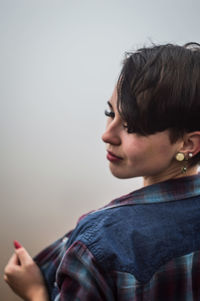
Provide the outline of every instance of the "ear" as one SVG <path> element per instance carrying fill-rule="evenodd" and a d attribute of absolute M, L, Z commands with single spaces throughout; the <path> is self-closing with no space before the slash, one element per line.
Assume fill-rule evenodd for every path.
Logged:
<path fill-rule="evenodd" d="M 188 133 L 184 135 L 183 140 L 183 144 L 180 150 L 179 151 L 184 153 L 188 155 L 190 152 L 194 156 L 198 153 L 200 152 L 200 131 L 196 131 L 194 132 Z"/>

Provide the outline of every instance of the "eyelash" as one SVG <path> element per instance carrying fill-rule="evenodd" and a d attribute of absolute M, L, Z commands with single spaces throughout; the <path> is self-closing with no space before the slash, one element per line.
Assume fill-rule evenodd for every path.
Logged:
<path fill-rule="evenodd" d="M 115 113 L 114 112 L 105 110 L 104 112 L 107 117 L 114 118 L 115 117 Z M 123 124 L 124 129 L 126 129 L 128 133 L 128 127 L 127 124 Z"/>
<path fill-rule="evenodd" d="M 113 117 L 115 117 L 115 113 L 114 112 L 105 110 L 104 112 L 107 117 L 115 118 Z"/>

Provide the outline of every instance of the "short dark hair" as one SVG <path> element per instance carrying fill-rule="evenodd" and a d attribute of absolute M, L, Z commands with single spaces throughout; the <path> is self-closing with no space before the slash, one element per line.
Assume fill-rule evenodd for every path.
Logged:
<path fill-rule="evenodd" d="M 127 129 L 129 133 L 137 133 L 143 135 L 149 135 L 169 129 L 171 143 L 182 137 L 184 133 L 200 130 L 200 44 L 196 43 L 188 43 L 183 46 L 170 44 L 160 45 L 153 45 L 150 47 L 145 47 L 131 53 L 127 53 L 124 61 L 122 70 L 119 76 L 117 87 L 118 91 L 118 99 L 117 104 L 120 115 L 127 125 Z M 200 160 L 200 153 L 190 160 L 191 165 L 196 165 Z"/>

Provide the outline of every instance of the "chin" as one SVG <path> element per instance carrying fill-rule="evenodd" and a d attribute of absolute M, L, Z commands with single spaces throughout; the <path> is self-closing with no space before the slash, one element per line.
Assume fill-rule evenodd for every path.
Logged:
<path fill-rule="evenodd" d="M 121 171 L 120 173 L 120 170 L 116 170 L 115 168 L 110 168 L 110 170 L 113 176 L 119 179 L 128 179 L 136 177 L 135 175 L 129 175 L 124 172 Z"/>

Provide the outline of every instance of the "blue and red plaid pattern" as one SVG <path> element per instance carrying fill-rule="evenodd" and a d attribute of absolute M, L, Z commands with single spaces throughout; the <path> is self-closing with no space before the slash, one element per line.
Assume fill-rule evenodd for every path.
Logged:
<path fill-rule="evenodd" d="M 41 270 L 45 278 L 51 300 L 57 301 L 72 300 L 90 301 L 94 300 L 145 301 L 200 301 L 200 233 L 200 209 L 200 188 L 200 176 L 192 176 L 168 181 L 143 188 L 117 199 L 113 201 L 103 208 L 84 216 L 79 221 L 76 229 L 70 232 L 40 253 L 35 259 Z M 179 250 L 181 245 L 178 240 L 174 242 L 173 248 L 167 245 L 168 238 L 171 234 L 172 230 L 162 232 L 165 236 L 162 240 L 163 245 L 159 244 L 154 247 L 154 236 L 152 236 L 153 251 L 147 265 L 142 253 L 137 253 L 139 249 L 146 246 L 144 243 L 147 237 L 143 237 L 144 241 L 139 239 L 140 248 L 135 247 L 134 255 L 136 264 L 135 271 L 143 264 L 147 272 L 146 274 L 134 273 L 127 265 L 123 266 L 123 257 L 122 264 L 114 259 L 122 257 L 121 248 L 124 248 L 120 243 L 120 250 L 116 249 L 116 255 L 110 257 L 109 249 L 113 246 L 104 249 L 108 254 L 105 261 L 101 252 L 102 244 L 97 251 L 98 245 L 83 242 L 86 240 L 80 238 L 81 229 L 80 224 L 86 225 L 83 223 L 88 218 L 91 224 L 88 231 L 93 230 L 92 218 L 95 221 L 100 216 L 101 218 L 111 212 L 115 213 L 119 220 L 118 212 L 124 208 L 130 209 L 134 207 L 135 212 L 141 216 L 142 222 L 142 227 L 146 227 L 145 216 L 147 216 L 152 209 L 149 205 L 153 206 L 154 220 L 156 216 L 156 221 L 160 219 L 160 224 L 156 225 L 159 229 L 165 216 L 165 209 L 167 214 L 170 209 L 169 222 L 174 228 L 174 232 L 178 231 L 178 234 L 183 241 L 183 249 Z M 181 219 L 181 215 L 176 219 L 173 215 L 173 206 L 176 206 L 174 210 L 183 210 L 183 215 L 189 213 L 191 207 L 191 215 L 189 215 L 189 231 L 191 231 L 192 239 L 187 238 L 187 232 L 180 232 L 185 231 L 184 226 L 179 228 Z M 162 251 L 168 248 L 168 252 L 161 257 L 161 261 L 156 261 Z M 124 257 L 124 263 L 129 262 L 131 266 L 132 254 L 129 259 Z M 193 222 L 193 216 L 192 207 L 196 214 L 195 217 L 198 222 Z M 123 216 L 123 220 L 119 222 L 123 224 L 128 223 L 128 215 L 126 220 Z M 154 223 L 153 219 L 149 221 L 149 228 Z M 144 212 L 144 223 L 143 220 L 140 212 Z M 125 235 L 124 240 L 125 247 L 127 238 Z M 164 212 L 163 217 L 159 217 L 160 213 Z M 92 236 L 89 241 L 96 240 Z M 107 235 L 107 232 L 102 232 L 102 235 Z M 166 206 L 159 211 L 162 205 Z M 148 234 L 148 224 L 146 233 Z M 148 253 L 148 249 L 143 251 Z"/>

